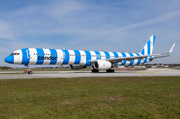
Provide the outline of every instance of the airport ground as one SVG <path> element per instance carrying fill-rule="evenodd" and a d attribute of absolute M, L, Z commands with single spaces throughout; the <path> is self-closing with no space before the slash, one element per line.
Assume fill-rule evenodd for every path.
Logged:
<path fill-rule="evenodd" d="M 38 69 L 39 70 L 33 70 L 33 74 L 31 75 L 26 74 L 28 73 L 23 73 L 23 72 L 22 68 L 21 71 L 17 70 L 18 71 L 12 70 L 4 71 L 0 71 L 0 79 L 25 79 L 42 78 L 65 78 L 82 77 L 124 77 L 139 76 L 137 77 L 146 76 L 180 76 L 180 70 L 176 69 L 166 68 L 158 68 L 152 69 L 154 68 L 150 68 L 146 69 L 130 70 L 123 71 L 125 70 L 116 69 L 114 73 L 107 73 L 105 72 L 107 71 L 103 70 L 98 73 L 93 73 L 92 74 L 91 69 L 77 70 L 73 70 L 69 71 L 69 69 L 61 70 L 62 71 L 56 70 L 52 71 L 52 70 L 45 71 L 47 70 L 42 71 Z"/>
<path fill-rule="evenodd" d="M 23 119 L 58 118 L 76 119 L 83 118 L 90 118 L 97 119 L 101 118 L 106 119 L 135 118 L 158 118 L 167 119 L 180 118 L 180 77 L 171 77 L 95 77 L 61 78 L 47 78 L 26 80 L 18 79 L 10 79 L 0 80 L 0 118 Z"/>
<path fill-rule="evenodd" d="M 165 119 L 174 118 L 180 118 L 180 70 L 176 69 L 165 68 L 161 69 L 157 68 L 155 69 L 131 70 L 124 71 L 116 69 L 115 73 L 107 73 L 104 71 L 100 71 L 100 73 L 91 73 L 90 69 L 76 71 L 67 69 L 63 71 L 61 70 L 39 70 L 41 69 L 33 70 L 35 74 L 29 75 L 23 72 L 22 70 L 0 70 L 0 118 L 9 118 L 13 119 L 20 118 L 33 119 L 46 118 L 71 118 L 75 119 L 84 118 L 102 118 L 106 119 L 113 118 L 161 118 Z"/>

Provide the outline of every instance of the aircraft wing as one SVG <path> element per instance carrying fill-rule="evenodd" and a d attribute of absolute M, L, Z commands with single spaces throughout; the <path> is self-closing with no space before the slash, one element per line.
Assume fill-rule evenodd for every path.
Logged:
<path fill-rule="evenodd" d="M 100 60 L 105 60 L 113 63 L 122 62 L 122 60 L 126 60 L 129 61 L 137 59 L 149 58 L 150 59 L 159 58 L 172 56 L 167 54 L 170 54 L 172 52 L 175 45 L 175 43 L 174 43 L 170 50 L 168 51 L 170 52 L 158 54 L 146 55 L 135 56 L 123 57 L 114 58 L 106 59 L 97 59 Z M 93 63 L 97 61 L 98 60 L 92 60 L 89 62 Z M 151 56 L 153 57 L 150 57 Z"/>

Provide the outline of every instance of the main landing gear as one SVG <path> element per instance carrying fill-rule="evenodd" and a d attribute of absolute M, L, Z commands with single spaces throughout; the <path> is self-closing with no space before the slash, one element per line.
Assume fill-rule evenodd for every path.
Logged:
<path fill-rule="evenodd" d="M 106 70 L 107 73 L 111 73 L 109 72 L 114 73 L 114 69 L 110 69 Z"/>
<path fill-rule="evenodd" d="M 114 71 L 114 69 L 109 69 L 105 71 L 108 73 L 113 73 Z M 100 70 L 92 69 L 93 74 L 94 72 L 98 73 L 99 71 Z"/>
<path fill-rule="evenodd" d="M 92 72 L 94 72 L 98 73 L 99 71 L 100 70 L 92 69 Z"/>

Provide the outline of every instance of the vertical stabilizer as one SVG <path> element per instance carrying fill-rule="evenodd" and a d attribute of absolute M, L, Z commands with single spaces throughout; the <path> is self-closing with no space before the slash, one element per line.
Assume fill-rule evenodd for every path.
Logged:
<path fill-rule="evenodd" d="M 145 55 L 151 55 L 153 50 L 154 45 L 156 36 L 152 35 L 150 38 L 141 51 L 140 54 Z"/>

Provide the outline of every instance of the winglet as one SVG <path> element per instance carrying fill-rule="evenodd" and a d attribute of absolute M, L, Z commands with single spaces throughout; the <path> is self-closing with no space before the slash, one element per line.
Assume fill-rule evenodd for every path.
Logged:
<path fill-rule="evenodd" d="M 175 42 L 169 51 L 168 54 L 170 54 L 173 50 L 176 43 Z"/>

